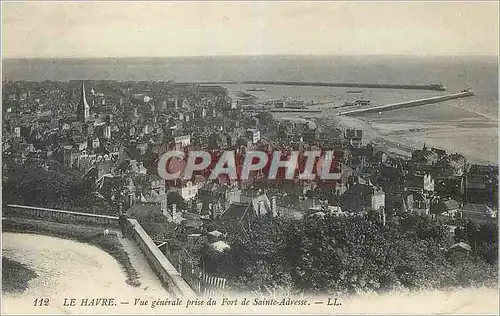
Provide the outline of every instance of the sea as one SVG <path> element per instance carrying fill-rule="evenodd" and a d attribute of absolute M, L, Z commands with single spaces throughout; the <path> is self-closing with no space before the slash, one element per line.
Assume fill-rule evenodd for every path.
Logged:
<path fill-rule="evenodd" d="M 253 80 L 334 82 L 361 83 L 430 84 L 444 84 L 447 88 L 447 92 L 391 89 L 364 89 L 356 94 L 348 93 L 349 88 L 289 86 L 261 86 L 237 84 L 224 85 L 233 93 L 242 92 L 254 95 L 259 100 L 274 99 L 286 97 L 324 105 L 325 112 L 320 115 L 336 119 L 337 114 L 326 110 L 356 99 L 370 100 L 373 106 L 461 91 L 471 87 L 476 96 L 434 104 L 356 117 L 385 137 L 416 146 L 432 146 L 463 154 L 473 163 L 498 164 L 498 58 L 493 56 L 312 56 L 231 56 L 156 58 L 40 59 L 4 59 L 2 66 L 2 79 L 35 81 L 54 80 L 60 81 L 77 80 L 165 81 L 172 80 L 179 82 L 244 81 Z M 252 88 L 266 89 L 262 91 L 249 92 Z"/>

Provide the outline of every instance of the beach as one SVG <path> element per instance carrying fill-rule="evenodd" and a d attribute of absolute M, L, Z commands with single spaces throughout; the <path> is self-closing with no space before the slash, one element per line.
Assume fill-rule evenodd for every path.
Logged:
<path fill-rule="evenodd" d="M 308 110 L 321 110 L 321 113 L 272 113 L 276 119 L 297 118 L 308 118 L 316 121 L 322 130 L 327 130 L 331 128 L 363 130 L 363 142 L 366 144 L 371 142 L 380 150 L 402 157 L 410 157 L 413 150 L 424 146 L 437 148 L 445 150 L 449 153 L 460 153 L 472 164 L 498 165 L 498 121 L 493 117 L 472 111 L 467 106 L 467 102 L 474 102 L 475 97 L 465 100 L 454 100 L 438 103 L 357 116 L 337 115 L 344 110 L 339 100 L 347 98 L 345 91 L 335 98 L 322 95 L 325 91 L 313 86 L 307 95 L 306 100 L 315 100 L 316 104 L 307 106 Z M 373 91 L 369 94 L 377 101 L 375 105 L 409 100 L 421 97 L 422 91 L 398 91 Z M 284 94 L 286 87 L 274 92 L 274 98 L 278 98 L 279 93 Z M 263 101 L 271 95 L 269 90 L 265 96 L 261 96 Z M 424 94 L 434 93 L 425 90 Z M 389 101 L 391 94 L 394 101 Z M 315 98 L 315 93 L 320 93 Z"/>

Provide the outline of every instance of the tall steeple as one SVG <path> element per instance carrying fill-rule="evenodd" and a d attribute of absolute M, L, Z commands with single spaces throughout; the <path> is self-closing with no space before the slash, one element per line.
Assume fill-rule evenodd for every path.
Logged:
<path fill-rule="evenodd" d="M 85 122 L 89 120 L 90 114 L 90 108 L 87 102 L 85 92 L 85 88 L 84 81 L 82 81 L 82 87 L 81 94 L 79 102 L 77 109 L 77 120 L 81 122 Z"/>

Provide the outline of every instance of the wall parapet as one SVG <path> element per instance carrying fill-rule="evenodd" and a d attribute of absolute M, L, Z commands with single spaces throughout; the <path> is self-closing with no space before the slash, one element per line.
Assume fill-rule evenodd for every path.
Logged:
<path fill-rule="evenodd" d="M 134 239 L 138 244 L 148 261 L 151 267 L 160 279 L 164 286 L 178 296 L 183 297 L 197 297 L 197 295 L 187 282 L 182 278 L 181 274 L 177 271 L 173 265 L 159 249 L 152 239 L 150 237 L 144 230 L 137 220 L 133 219 L 128 219 L 129 226 L 132 230 Z"/>
<path fill-rule="evenodd" d="M 28 206 L 21 205 L 9 204 L 2 207 L 2 216 L 37 218 L 47 219 L 59 222 L 69 223 L 94 224 L 105 226 L 118 227 L 118 217 L 114 216 L 103 215 L 69 211 L 54 209 Z"/>

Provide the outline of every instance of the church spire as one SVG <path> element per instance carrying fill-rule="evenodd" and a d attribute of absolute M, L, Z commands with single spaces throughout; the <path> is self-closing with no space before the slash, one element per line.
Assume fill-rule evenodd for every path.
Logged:
<path fill-rule="evenodd" d="M 85 85 L 83 80 L 82 83 L 82 87 L 81 94 L 79 102 L 77 109 L 77 120 L 81 122 L 85 122 L 89 120 L 90 114 L 90 107 L 87 102 L 85 92 Z"/>

